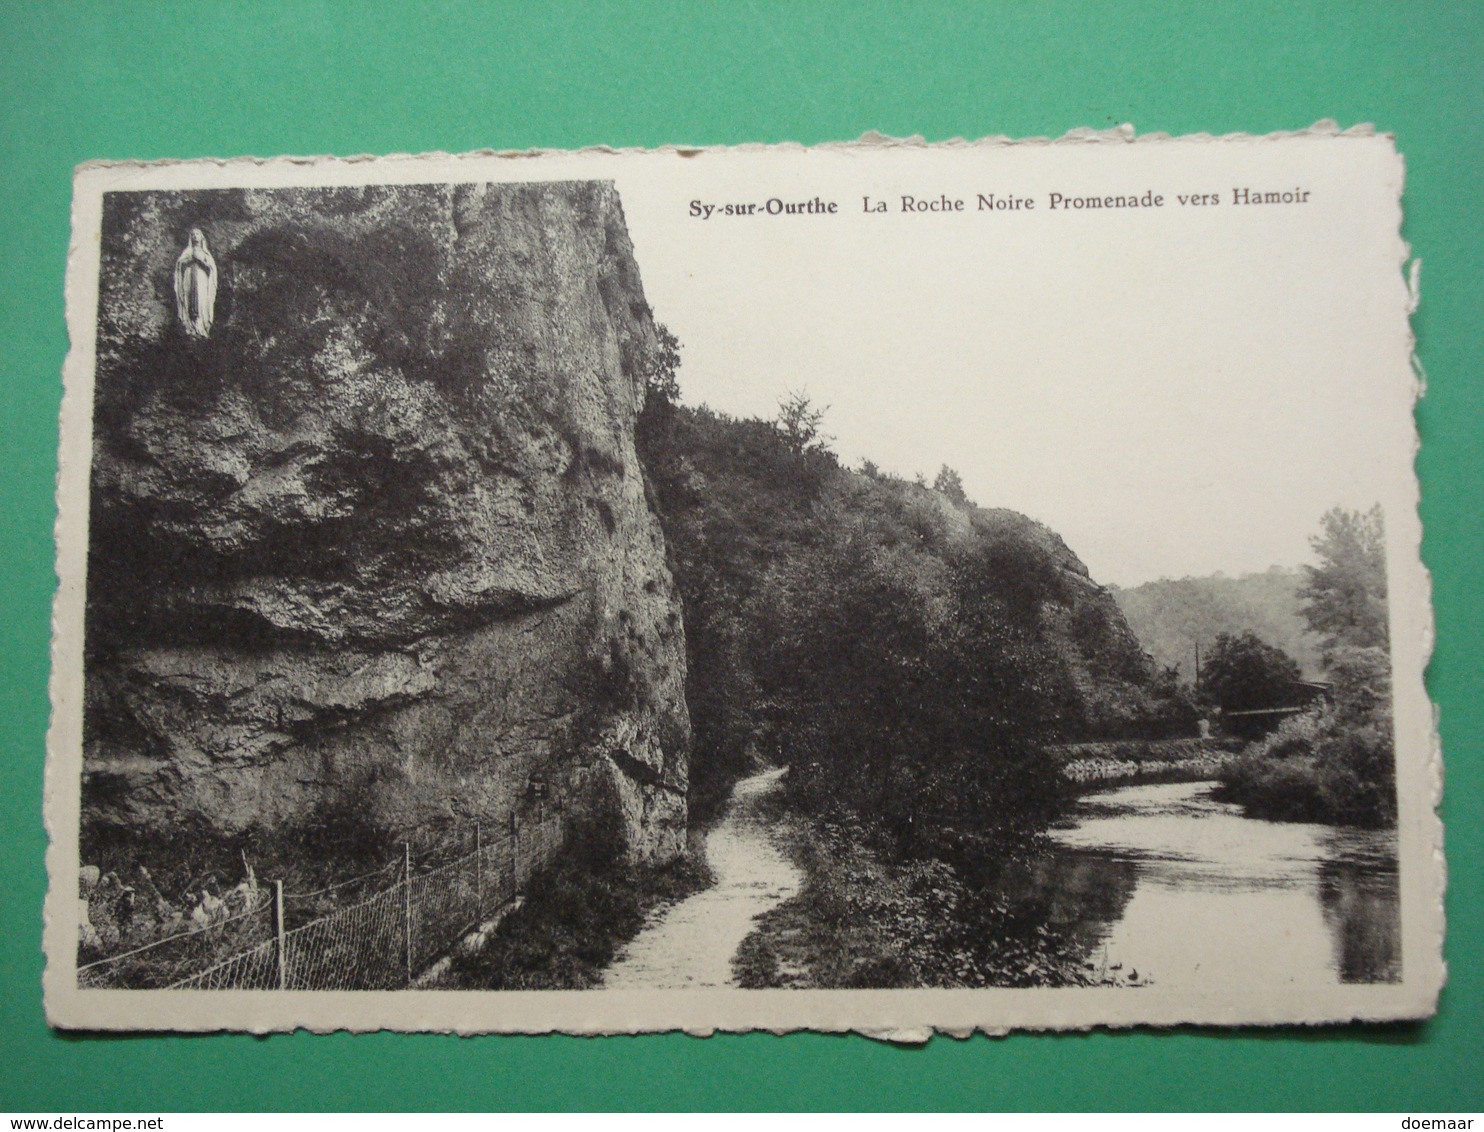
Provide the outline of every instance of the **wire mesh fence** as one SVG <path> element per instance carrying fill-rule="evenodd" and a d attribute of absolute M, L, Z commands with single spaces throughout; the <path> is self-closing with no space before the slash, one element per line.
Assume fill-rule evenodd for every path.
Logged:
<path fill-rule="evenodd" d="M 270 940 L 169 985 L 170 989 L 269 989 L 277 986 L 277 950 L 274 941 Z"/>
<path fill-rule="evenodd" d="M 404 986 L 410 982 L 406 963 L 407 885 L 401 880 L 393 887 L 353 906 L 284 933 L 284 989 L 319 989 L 330 990 L 381 989 Z"/>
<path fill-rule="evenodd" d="M 127 987 L 143 989 L 165 988 L 210 968 L 225 957 L 247 953 L 273 938 L 272 910 L 265 898 L 257 906 L 237 915 L 171 936 L 78 968 L 79 987 Z"/>
<path fill-rule="evenodd" d="M 277 881 L 265 886 L 262 905 L 240 915 L 81 966 L 78 971 L 79 987 L 125 989 L 270 989 L 325 990 L 390 989 L 412 986 L 418 975 L 448 953 L 468 933 L 520 893 L 530 876 L 551 861 L 564 842 L 565 830 L 561 815 L 553 812 L 493 834 L 479 826 L 415 859 L 408 844 L 400 857 L 375 872 L 309 893 L 287 893 Z"/>

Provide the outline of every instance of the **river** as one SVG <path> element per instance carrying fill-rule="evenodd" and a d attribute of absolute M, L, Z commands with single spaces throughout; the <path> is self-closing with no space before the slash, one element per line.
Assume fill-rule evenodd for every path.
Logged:
<path fill-rule="evenodd" d="M 1262 986 L 1395 981 L 1400 978 L 1400 943 L 1394 833 L 1299 823 L 1277 823 L 1242 817 L 1240 807 L 1213 799 L 1214 782 L 1126 786 L 1080 799 L 1070 816 L 1050 831 L 1051 849 L 1040 858 L 1011 869 L 1003 879 L 1006 896 L 1079 944 L 1096 975 L 1132 985 Z"/>
<path fill-rule="evenodd" d="M 735 986 L 732 961 L 742 941 L 753 929 L 756 918 L 799 892 L 803 876 L 776 846 L 762 811 L 762 802 L 778 788 L 785 768 L 776 768 L 737 782 L 722 818 L 705 836 L 705 853 L 717 883 L 667 909 L 640 931 L 605 974 L 603 986 L 613 989 L 680 989 Z"/>
<path fill-rule="evenodd" d="M 1127 786 L 1086 796 L 1048 832 L 1045 851 L 1009 864 L 994 882 L 1021 930 L 1048 931 L 1069 943 L 1093 980 L 1126 985 L 1273 987 L 1397 981 L 1401 974 L 1395 836 L 1390 832 L 1253 819 L 1212 797 L 1213 782 Z M 778 847 L 761 803 L 780 786 L 781 768 L 739 781 L 721 821 L 706 835 L 705 849 L 717 883 L 659 913 L 621 953 L 604 977 L 606 988 L 675 989 L 736 986 L 731 962 L 760 915 L 798 893 L 804 878 Z"/>

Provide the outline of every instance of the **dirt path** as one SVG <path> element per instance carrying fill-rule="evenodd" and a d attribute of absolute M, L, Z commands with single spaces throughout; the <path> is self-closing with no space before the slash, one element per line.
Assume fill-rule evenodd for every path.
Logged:
<path fill-rule="evenodd" d="M 707 835 L 705 845 L 708 862 L 716 877 L 716 885 L 667 909 L 629 944 L 605 975 L 604 986 L 615 989 L 672 989 L 735 986 L 731 962 L 757 917 L 798 892 L 803 876 L 772 843 L 766 822 L 759 812 L 761 801 L 779 787 L 783 767 L 742 780 L 734 788 L 723 818 Z"/>

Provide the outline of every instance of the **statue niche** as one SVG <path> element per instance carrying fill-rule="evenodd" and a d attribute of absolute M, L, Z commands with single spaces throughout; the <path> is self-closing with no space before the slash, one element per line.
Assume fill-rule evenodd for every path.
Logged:
<path fill-rule="evenodd" d="M 207 246 L 205 237 L 200 229 L 193 228 L 190 232 L 187 244 L 175 263 L 174 284 L 178 316 L 185 331 L 189 336 L 204 338 L 210 335 L 213 320 L 218 278 L 217 266 Z"/>

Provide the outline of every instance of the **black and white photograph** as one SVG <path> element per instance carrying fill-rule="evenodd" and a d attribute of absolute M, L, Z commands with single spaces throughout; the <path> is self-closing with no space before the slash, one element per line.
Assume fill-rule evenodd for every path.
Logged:
<path fill-rule="evenodd" d="M 1137 1024 L 1318 1022 L 1427 1016 L 1442 980 L 1437 746 L 1422 677 L 1432 633 L 1416 503 L 1408 254 L 1399 234 L 1402 166 L 1388 137 L 1322 128 L 1274 138 L 1139 138 L 1119 130 L 1049 142 L 928 145 L 877 138 L 836 146 L 82 166 L 75 184 L 49 758 L 48 1012 L 55 1025 L 101 1029 L 856 1030 L 887 1036 Z"/>

